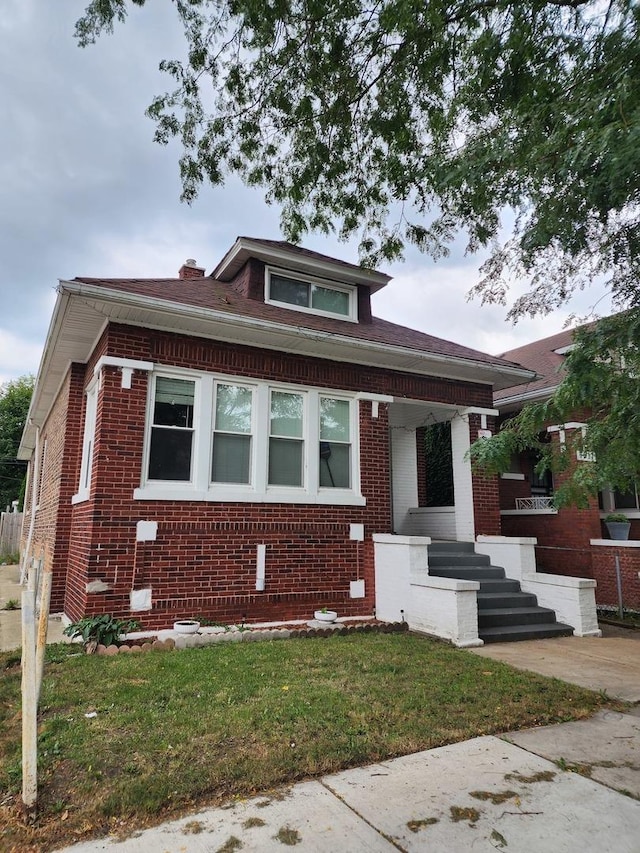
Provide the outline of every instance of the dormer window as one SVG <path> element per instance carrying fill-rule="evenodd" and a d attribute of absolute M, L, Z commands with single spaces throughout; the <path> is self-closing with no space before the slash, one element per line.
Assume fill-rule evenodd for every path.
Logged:
<path fill-rule="evenodd" d="M 267 268 L 265 273 L 266 277 L 265 302 L 283 307 L 329 317 L 338 317 L 357 322 L 357 295 L 355 286 L 340 285 L 310 276 L 299 278 L 277 269 Z"/>

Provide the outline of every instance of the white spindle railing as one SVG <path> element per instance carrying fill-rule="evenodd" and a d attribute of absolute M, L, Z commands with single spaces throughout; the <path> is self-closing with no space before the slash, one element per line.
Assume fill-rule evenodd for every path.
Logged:
<path fill-rule="evenodd" d="M 531 496 L 533 497 L 519 498 L 515 498 L 516 509 L 521 510 L 536 510 L 553 509 L 553 496 Z"/>

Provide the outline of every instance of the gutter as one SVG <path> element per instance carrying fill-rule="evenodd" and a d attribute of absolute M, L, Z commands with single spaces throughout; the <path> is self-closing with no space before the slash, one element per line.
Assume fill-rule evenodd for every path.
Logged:
<path fill-rule="evenodd" d="M 173 316 L 177 314 L 196 319 L 213 320 L 232 327 L 264 329 L 305 338 L 311 341 L 339 342 L 348 346 L 384 354 L 413 357 L 423 362 L 428 363 L 473 367 L 479 370 L 492 371 L 501 375 L 532 381 L 536 375 L 534 371 L 506 365 L 497 365 L 472 359 L 425 352 L 402 346 L 378 343 L 374 341 L 360 339 L 329 332 L 305 329 L 261 319 L 248 318 L 206 308 L 200 308 L 166 300 L 159 303 L 157 298 L 136 294 L 130 294 L 80 282 L 60 281 L 60 288 L 62 292 L 101 299 L 106 302 L 113 302 L 126 305 L 153 309 Z M 478 384 L 493 384 L 487 381 L 480 380 Z"/>

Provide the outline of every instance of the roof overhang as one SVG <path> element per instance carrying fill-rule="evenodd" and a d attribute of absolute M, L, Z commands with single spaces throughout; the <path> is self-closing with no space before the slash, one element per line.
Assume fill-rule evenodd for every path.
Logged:
<path fill-rule="evenodd" d="M 218 311 L 116 290 L 76 281 L 61 281 L 47 337 L 29 413 L 18 456 L 28 460 L 35 445 L 36 428 L 42 426 L 54 402 L 72 362 L 85 363 L 89 358 L 101 333 L 109 321 L 294 354 L 415 374 L 490 385 L 499 390 L 534 378 L 534 372 L 510 365 L 498 365 L 367 340 Z"/>
<path fill-rule="evenodd" d="M 557 383 L 554 385 L 525 391 L 499 398 L 494 398 L 494 405 L 498 408 L 501 413 L 506 412 L 513 411 L 520 408 L 527 403 L 534 403 L 543 401 L 551 397 L 558 387 Z"/>
<path fill-rule="evenodd" d="M 280 247 L 272 246 L 240 236 L 212 272 L 212 277 L 222 281 L 231 281 L 250 258 L 257 258 L 265 263 L 279 266 L 320 277 L 349 284 L 360 284 L 369 287 L 372 293 L 378 291 L 390 281 L 391 277 L 377 271 L 323 259 L 288 251 Z"/>

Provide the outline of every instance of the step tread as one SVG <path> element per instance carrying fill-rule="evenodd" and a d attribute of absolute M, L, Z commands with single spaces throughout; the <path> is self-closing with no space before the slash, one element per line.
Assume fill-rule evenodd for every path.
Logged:
<path fill-rule="evenodd" d="M 475 574 L 479 577 L 501 579 L 507 579 L 503 568 L 488 565 L 482 566 L 444 566 L 446 565 L 437 566 L 429 565 L 429 574 L 434 576 L 449 577 L 457 577 L 461 579 L 476 579 Z"/>
<path fill-rule="evenodd" d="M 507 613 L 511 615 L 529 615 L 534 613 L 541 614 L 546 614 L 551 613 L 555 615 L 555 613 L 552 609 L 533 605 L 531 606 L 499 608 L 491 608 L 483 609 L 483 615 L 490 616 L 495 616 Z"/>
<path fill-rule="evenodd" d="M 539 639 L 562 636 L 567 636 L 573 634 L 573 627 L 562 623 L 553 623 L 549 624 L 538 624 L 491 627 L 479 630 L 479 637 L 486 642 L 513 641 L 532 639 Z"/>

